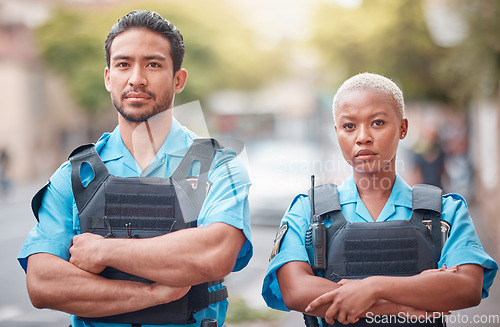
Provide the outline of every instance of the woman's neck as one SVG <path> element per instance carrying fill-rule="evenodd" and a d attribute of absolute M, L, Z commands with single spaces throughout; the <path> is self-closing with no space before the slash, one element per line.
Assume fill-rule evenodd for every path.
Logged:
<path fill-rule="evenodd" d="M 393 171 L 388 172 L 366 173 L 355 171 L 353 175 L 357 188 L 359 196 L 369 213 L 372 219 L 375 221 L 377 220 L 391 194 L 396 178 L 396 173 Z"/>
<path fill-rule="evenodd" d="M 396 174 L 394 171 L 388 172 L 366 173 L 362 172 L 354 171 L 353 175 L 358 191 L 359 195 L 377 195 L 381 196 L 385 194 L 390 195 L 396 179 Z"/>

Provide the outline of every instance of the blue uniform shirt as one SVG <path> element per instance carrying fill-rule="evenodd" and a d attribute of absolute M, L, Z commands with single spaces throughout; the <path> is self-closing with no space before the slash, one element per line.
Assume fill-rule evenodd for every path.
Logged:
<path fill-rule="evenodd" d="M 446 266 L 451 267 L 462 264 L 476 264 L 484 267 L 484 274 L 482 294 L 483 298 L 487 297 L 489 288 L 492 284 L 498 268 L 497 263 L 484 251 L 477 235 L 465 201 L 462 197 L 456 194 L 447 194 L 442 197 L 442 219 L 448 222 L 451 226 L 449 238 L 443 247 L 438 267 Z M 287 262 L 296 261 L 302 261 L 310 263 L 305 246 L 305 234 L 310 221 L 310 215 L 311 207 L 309 199 L 306 195 L 300 193 L 294 200 L 282 219 L 282 224 L 288 221 L 288 230 L 282 240 L 280 252 L 271 260 L 263 283 L 262 296 L 270 308 L 288 311 L 284 303 L 276 276 L 276 271 Z M 410 219 L 412 214 L 412 190 L 402 178 L 397 176 L 392 192 L 385 206 L 377 219 L 378 222 L 402 219 Z M 354 179 L 351 175 L 343 184 L 338 187 L 341 209 L 347 221 L 352 222 L 374 222 L 359 196 Z M 325 225 L 329 225 L 332 221 L 325 221 Z"/>
<path fill-rule="evenodd" d="M 249 208 L 247 200 L 250 183 L 247 171 L 231 150 L 223 149 L 218 151 L 210 170 L 208 178 L 212 185 L 199 214 L 198 225 L 207 226 L 216 222 L 223 222 L 242 230 L 247 239 L 240 251 L 233 271 L 238 271 L 245 267 L 251 258 L 253 250 L 251 241 Z M 69 250 L 74 236 L 80 233 L 78 214 L 71 187 L 71 168 L 69 162 L 64 162 L 52 177 L 39 211 L 39 221 L 30 232 L 20 252 L 18 259 L 22 267 L 26 270 L 28 256 L 37 253 L 50 253 L 68 261 L 70 257 Z M 148 176 L 161 177 L 170 177 L 177 167 L 193 141 L 197 136 L 174 119 L 169 134 L 147 170 L 143 172 L 122 141 L 118 126 L 112 133 L 105 133 L 96 143 L 96 149 L 111 174 L 122 177 Z M 219 326 L 223 324 L 227 309 L 227 299 L 211 305 L 206 309 L 194 314 L 197 323 L 183 326 L 198 326 L 203 318 L 217 318 Z M 81 322 L 74 316 L 70 316 L 72 327 L 92 326 L 121 327 L 131 325 Z M 215 285 L 209 291 L 220 289 L 222 285 Z M 82 181 L 87 177 L 82 175 Z"/>

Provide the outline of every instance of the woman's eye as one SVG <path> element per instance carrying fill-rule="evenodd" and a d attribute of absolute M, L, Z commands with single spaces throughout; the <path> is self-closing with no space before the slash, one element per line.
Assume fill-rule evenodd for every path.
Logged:
<path fill-rule="evenodd" d="M 382 126 L 385 122 L 382 120 L 375 120 L 373 123 L 374 126 Z"/>
<path fill-rule="evenodd" d="M 347 123 L 343 125 L 343 129 L 347 130 L 351 130 L 355 128 L 354 124 L 350 123 Z"/>

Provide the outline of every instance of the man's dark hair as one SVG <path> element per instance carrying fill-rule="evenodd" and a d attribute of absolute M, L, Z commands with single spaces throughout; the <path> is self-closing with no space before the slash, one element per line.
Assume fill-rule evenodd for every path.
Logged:
<path fill-rule="evenodd" d="M 171 55 L 173 62 L 174 73 L 181 68 L 185 52 L 184 42 L 182 36 L 175 26 L 158 14 L 159 13 L 143 10 L 137 10 L 129 13 L 118 21 L 111 29 L 105 41 L 104 46 L 107 66 L 110 67 L 110 49 L 115 37 L 126 30 L 134 28 L 145 29 L 160 33 L 169 40 L 171 49 Z"/>

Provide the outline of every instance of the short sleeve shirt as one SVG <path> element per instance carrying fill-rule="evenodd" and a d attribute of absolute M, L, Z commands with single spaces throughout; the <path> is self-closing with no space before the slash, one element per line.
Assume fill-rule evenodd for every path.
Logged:
<path fill-rule="evenodd" d="M 205 226 L 218 222 L 222 222 L 242 230 L 246 237 L 246 241 L 240 251 L 233 271 L 238 271 L 245 267 L 251 258 L 253 251 L 251 240 L 248 194 L 251 183 L 246 170 L 233 151 L 225 148 L 217 151 L 208 176 L 211 186 L 199 215 L 197 224 Z M 50 253 L 68 261 L 70 257 L 69 250 L 74 236 L 80 233 L 78 214 L 71 187 L 71 168 L 69 162 L 64 162 L 50 179 L 48 187 L 39 210 L 39 221 L 29 233 L 19 254 L 18 259 L 23 269 L 27 269 L 27 259 L 32 253 Z M 95 145 L 96 149 L 110 174 L 122 177 L 148 176 L 165 178 L 171 176 L 197 136 L 174 119 L 167 138 L 146 170 L 143 172 L 123 143 L 118 126 L 113 132 L 104 134 Z M 220 326 L 224 323 L 227 307 L 227 299 L 210 305 L 208 308 L 195 313 L 196 324 L 182 326 L 198 326 L 203 318 L 217 318 Z M 80 321 L 74 316 L 69 316 L 73 327 L 93 326 L 120 327 L 130 325 L 89 322 Z M 210 287 L 209 291 L 220 289 L 222 284 Z M 84 172 L 82 169 L 82 181 L 91 176 L 83 176 Z"/>
<path fill-rule="evenodd" d="M 477 235 L 465 201 L 459 194 L 447 194 L 442 197 L 442 213 L 441 218 L 451 225 L 449 237 L 442 250 L 438 267 L 442 267 L 444 263 L 448 267 L 464 264 L 476 264 L 484 267 L 484 274 L 482 294 L 483 298 L 487 297 L 489 289 L 492 284 L 498 268 L 497 263 L 484 251 Z M 284 303 L 276 276 L 276 271 L 287 262 L 296 261 L 303 261 L 310 264 L 305 245 L 305 234 L 310 221 L 311 204 L 307 195 L 301 194 L 295 197 L 282 219 L 282 225 L 288 222 L 288 230 L 282 239 L 280 251 L 270 262 L 263 282 L 262 295 L 269 307 L 280 310 L 289 311 Z M 410 219 L 412 214 L 412 189 L 398 174 L 389 199 L 376 221 L 389 221 L 401 219 Z M 338 187 L 341 210 L 347 221 L 354 223 L 370 223 L 374 221 L 359 196 L 354 179 L 351 175 L 343 184 Z M 332 224 L 326 220 L 325 225 Z"/>

